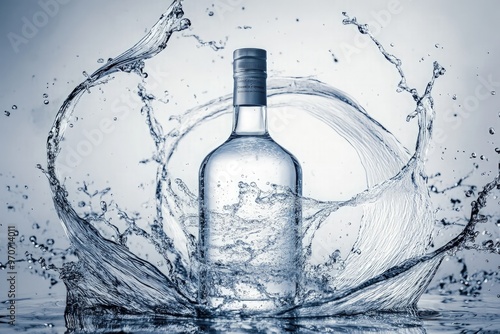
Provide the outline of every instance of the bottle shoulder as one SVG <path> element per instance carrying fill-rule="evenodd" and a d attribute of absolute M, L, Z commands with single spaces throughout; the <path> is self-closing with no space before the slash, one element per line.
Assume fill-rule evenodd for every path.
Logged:
<path fill-rule="evenodd" d="M 208 154 L 202 163 L 202 167 L 207 164 L 231 161 L 255 161 L 262 164 L 279 162 L 286 165 L 288 164 L 293 165 L 297 169 L 301 169 L 300 165 L 297 159 L 294 155 L 277 143 L 268 135 L 259 135 L 257 136 L 231 136 L 221 145 Z"/>

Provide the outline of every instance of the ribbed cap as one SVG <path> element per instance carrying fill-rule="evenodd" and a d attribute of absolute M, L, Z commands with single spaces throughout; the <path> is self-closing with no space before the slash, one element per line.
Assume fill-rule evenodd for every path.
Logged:
<path fill-rule="evenodd" d="M 233 69 L 235 74 L 239 72 L 246 71 L 250 71 L 254 70 L 266 72 L 267 67 L 266 64 L 267 55 L 266 50 L 255 48 L 242 48 L 234 51 L 233 56 Z"/>
<path fill-rule="evenodd" d="M 266 50 L 255 48 L 242 48 L 234 51 L 233 56 L 233 66 L 234 88 L 233 105 L 265 106 L 267 102 L 266 90 L 267 66 L 266 62 L 267 58 L 267 54 Z"/>

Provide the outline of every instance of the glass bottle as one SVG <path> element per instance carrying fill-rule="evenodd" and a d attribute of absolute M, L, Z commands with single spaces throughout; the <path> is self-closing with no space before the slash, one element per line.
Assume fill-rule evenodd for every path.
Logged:
<path fill-rule="evenodd" d="M 301 205 L 302 177 L 301 168 L 296 158 L 272 139 L 267 130 L 266 61 L 266 50 L 246 48 L 233 51 L 234 93 L 233 97 L 234 113 L 233 131 L 227 141 L 210 153 L 201 164 L 199 175 L 200 207 L 199 246 L 200 271 L 198 296 L 202 314 L 223 314 L 228 313 L 251 314 L 277 311 L 292 306 L 297 296 L 301 269 Z"/>

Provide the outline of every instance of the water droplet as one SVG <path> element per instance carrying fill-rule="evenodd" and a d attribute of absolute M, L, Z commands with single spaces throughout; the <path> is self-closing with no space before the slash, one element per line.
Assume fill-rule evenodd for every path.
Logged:
<path fill-rule="evenodd" d="M 107 205 L 105 201 L 101 201 L 100 204 L 100 206 L 103 211 L 107 211 Z"/>
<path fill-rule="evenodd" d="M 88 78 L 89 76 L 87 72 L 85 71 L 83 71 L 82 74 L 86 77 Z"/>
<path fill-rule="evenodd" d="M 79 207 L 85 207 L 86 203 L 84 201 L 80 201 L 78 204 Z"/>
<path fill-rule="evenodd" d="M 476 158 L 477 156 L 475 152 L 474 151 L 471 155 L 471 158 Z"/>
<path fill-rule="evenodd" d="M 214 12 L 213 11 L 209 11 L 208 14 L 209 16 L 213 16 L 214 14 Z"/>
<path fill-rule="evenodd" d="M 434 62 L 434 77 L 437 78 L 440 76 L 444 75 L 446 73 L 446 69 L 440 65 L 436 62 Z"/>
<path fill-rule="evenodd" d="M 453 100 L 457 100 L 457 96 L 455 93 L 452 97 Z"/>
<path fill-rule="evenodd" d="M 30 236 L 29 239 L 29 241 L 33 243 L 34 244 L 36 244 L 37 239 L 36 236 Z"/>
<path fill-rule="evenodd" d="M 102 58 L 100 58 L 96 61 L 99 63 L 104 63 L 104 59 Z"/>
<path fill-rule="evenodd" d="M 183 17 L 184 13 L 182 9 L 183 8 L 174 8 L 174 14 L 177 19 L 178 17 L 178 19 Z"/>
<path fill-rule="evenodd" d="M 492 240 L 488 240 L 486 241 L 485 241 L 482 243 L 484 247 L 489 248 L 493 247 L 494 246 L 494 242 Z"/>
<path fill-rule="evenodd" d="M 11 114 L 9 111 L 4 111 L 5 116 L 9 117 Z"/>
<path fill-rule="evenodd" d="M 12 110 L 17 110 L 18 109 L 17 105 L 12 105 Z"/>
<path fill-rule="evenodd" d="M 43 104 L 44 103 L 46 105 L 50 104 L 49 103 L 49 100 L 44 100 Z"/>
<path fill-rule="evenodd" d="M 489 134 L 494 135 L 495 133 L 495 129 L 492 127 L 490 127 L 489 130 Z"/>
<path fill-rule="evenodd" d="M 359 26 L 358 24 L 358 29 L 360 33 L 365 34 L 367 34 L 369 32 L 368 25 L 364 24 L 360 24 Z"/>
<path fill-rule="evenodd" d="M 47 245 L 51 245 L 50 246 L 54 245 L 55 242 L 54 239 L 47 239 L 46 241 Z"/>
<path fill-rule="evenodd" d="M 115 117 L 113 119 L 114 121 L 118 121 L 116 120 L 119 118 Z"/>
<path fill-rule="evenodd" d="M 495 148 L 495 152 L 498 154 L 500 154 L 500 147 L 496 147 L 498 148 Z"/>
<path fill-rule="evenodd" d="M 473 191 L 472 190 L 468 190 L 465 194 L 466 197 L 471 197 L 473 195 Z"/>
<path fill-rule="evenodd" d="M 46 93 L 44 93 L 43 96 L 43 98 L 46 98 L 44 99 L 48 98 L 48 94 Z"/>
<path fill-rule="evenodd" d="M 33 229 L 39 229 L 40 227 L 38 223 L 33 223 L 32 228 Z"/>
<path fill-rule="evenodd" d="M 190 19 L 182 19 L 180 24 L 179 26 L 179 30 L 183 30 L 189 28 L 191 25 L 191 21 L 188 20 Z"/>
<path fill-rule="evenodd" d="M 393 47 L 394 47 L 394 43 L 390 43 L 390 46 Z"/>
<path fill-rule="evenodd" d="M 483 155 L 481 155 L 480 158 L 481 160 L 485 160 L 487 158 Z"/>
<path fill-rule="evenodd" d="M 436 43 L 435 46 L 435 48 L 440 48 L 440 44 L 438 43 Z"/>
<path fill-rule="evenodd" d="M 496 95 L 496 91 L 494 90 L 492 90 L 491 93 L 491 95 Z"/>

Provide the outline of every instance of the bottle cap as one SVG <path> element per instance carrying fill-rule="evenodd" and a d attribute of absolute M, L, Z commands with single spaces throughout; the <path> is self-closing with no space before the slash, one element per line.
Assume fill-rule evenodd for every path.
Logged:
<path fill-rule="evenodd" d="M 234 73 L 245 71 L 251 71 L 253 70 L 266 72 L 266 64 L 267 54 L 266 50 L 255 48 L 242 48 L 234 51 L 233 56 L 234 63 L 233 64 Z"/>
<path fill-rule="evenodd" d="M 233 67 L 234 87 L 233 104 L 241 106 L 245 105 L 250 106 L 263 106 L 267 105 L 266 87 L 267 69 L 266 61 L 267 59 L 267 54 L 266 50 L 255 48 L 242 48 L 234 51 L 233 56 Z"/>

